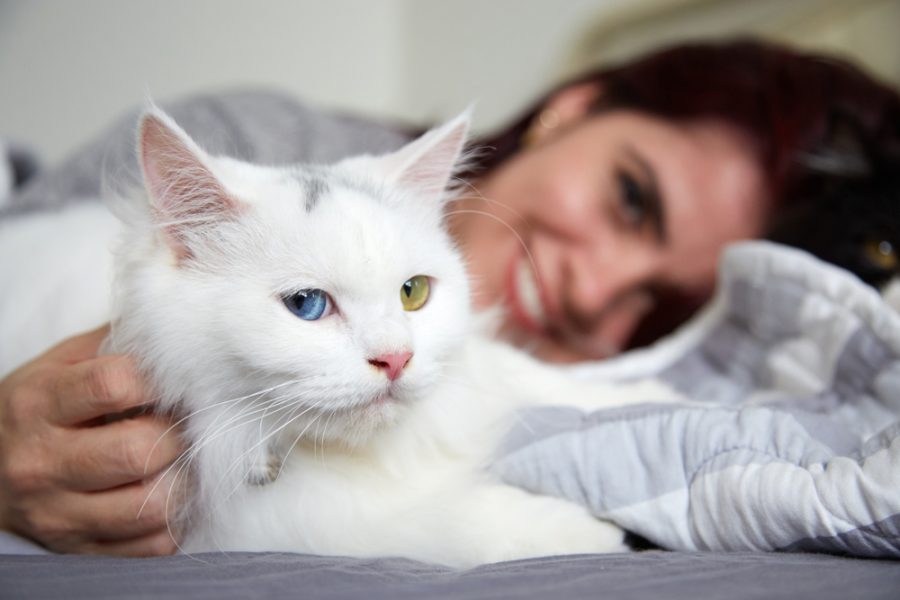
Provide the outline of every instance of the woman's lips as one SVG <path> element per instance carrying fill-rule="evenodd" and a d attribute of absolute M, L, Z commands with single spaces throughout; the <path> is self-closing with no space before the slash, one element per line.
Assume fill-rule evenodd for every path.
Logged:
<path fill-rule="evenodd" d="M 505 299 L 509 317 L 518 329 L 530 336 L 539 336 L 539 340 L 553 344 L 543 349 L 552 348 L 553 352 L 544 356 L 550 360 L 562 362 L 571 362 L 580 360 L 608 358 L 620 352 L 618 345 L 610 341 L 608 335 L 589 335 L 585 330 L 573 329 L 571 325 L 565 325 L 555 318 L 553 302 L 544 295 L 546 291 L 541 288 L 539 280 L 527 255 L 518 255 L 511 260 L 507 278 L 506 298 Z M 538 341 L 532 337 L 529 342 Z"/>
<path fill-rule="evenodd" d="M 537 333 L 545 333 L 547 326 L 547 314 L 541 299 L 541 291 L 534 270 L 525 256 L 518 256 L 512 261 L 508 278 L 507 295 L 507 302 L 511 316 L 516 323 L 525 330 Z"/>

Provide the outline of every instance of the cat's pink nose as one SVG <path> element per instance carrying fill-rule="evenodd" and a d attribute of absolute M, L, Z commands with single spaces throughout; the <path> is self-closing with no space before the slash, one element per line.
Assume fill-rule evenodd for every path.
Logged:
<path fill-rule="evenodd" d="M 393 381 L 400 377 L 405 367 L 413 356 L 412 352 L 404 351 L 406 352 L 386 353 L 368 360 L 369 364 L 385 371 L 390 381 Z"/>

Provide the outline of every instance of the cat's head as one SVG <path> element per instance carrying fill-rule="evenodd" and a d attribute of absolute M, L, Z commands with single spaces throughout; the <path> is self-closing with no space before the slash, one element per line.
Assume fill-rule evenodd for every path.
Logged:
<path fill-rule="evenodd" d="M 204 153 L 165 113 L 153 108 L 142 117 L 139 132 L 139 151 L 148 200 L 125 218 L 131 223 L 119 253 L 114 348 L 137 354 L 169 408 L 198 412 L 214 401 L 226 412 L 263 415 L 275 424 L 295 420 L 288 430 L 354 443 L 396 418 L 440 379 L 447 363 L 453 361 L 470 322 L 469 291 L 462 260 L 443 224 L 447 190 L 469 128 L 467 113 L 386 156 L 358 156 L 330 166 L 262 167 Z"/>
<path fill-rule="evenodd" d="M 827 261 L 853 272 L 870 285 L 880 287 L 900 274 L 900 150 L 883 141 L 874 139 L 853 116 L 835 111 L 820 143 L 803 158 L 803 174 L 785 192 L 785 204 L 779 211 L 770 236 L 775 241 L 804 249 Z"/>

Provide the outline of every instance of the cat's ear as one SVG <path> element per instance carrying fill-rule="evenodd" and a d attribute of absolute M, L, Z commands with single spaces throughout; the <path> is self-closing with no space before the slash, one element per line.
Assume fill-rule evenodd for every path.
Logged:
<path fill-rule="evenodd" d="M 841 111 L 833 111 L 829 116 L 827 129 L 822 140 L 805 158 L 805 166 L 818 173 L 833 176 L 849 178 L 861 178 L 870 176 L 873 166 L 868 151 L 865 134 L 862 126 L 855 118 Z"/>
<path fill-rule="evenodd" d="M 152 205 L 153 217 L 164 233 L 165 239 L 179 260 L 192 257 L 192 239 L 196 239 L 196 233 L 218 222 L 232 218 L 238 211 L 239 205 L 227 192 L 209 166 L 210 158 L 167 114 L 153 106 L 141 117 L 138 138 L 138 149 L 144 180 Z"/>
<path fill-rule="evenodd" d="M 396 152 L 380 157 L 382 168 L 388 179 L 397 185 L 427 198 L 441 199 L 459 162 L 466 140 L 470 124 L 471 109 L 467 109 L 463 113 L 441 126 L 434 128 Z"/>

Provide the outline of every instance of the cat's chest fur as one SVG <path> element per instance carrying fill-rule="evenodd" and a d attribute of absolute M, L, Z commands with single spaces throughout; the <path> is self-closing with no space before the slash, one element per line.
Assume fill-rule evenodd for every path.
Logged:
<path fill-rule="evenodd" d="M 489 479 L 483 472 L 492 451 L 509 424 L 509 418 L 517 402 L 509 394 L 490 389 L 477 382 L 478 361 L 491 354 L 491 342 L 473 339 L 460 351 L 459 362 L 446 373 L 441 383 L 410 405 L 396 424 L 374 434 L 363 447 L 351 448 L 318 438 L 315 423 L 287 455 L 279 457 L 275 480 L 263 485 L 245 486 L 230 498 L 212 498 L 214 508 L 207 532 L 199 533 L 200 539 L 188 543 L 186 548 L 275 549 L 331 554 L 411 554 L 426 548 L 422 543 L 402 548 L 400 542 L 443 522 L 449 526 L 448 503 L 455 503 Z"/>
<path fill-rule="evenodd" d="M 268 550 L 360 556 L 403 556 L 460 567 L 543 554 L 621 550 L 621 531 L 592 517 L 585 509 L 561 500 L 534 496 L 492 480 L 486 469 L 495 448 L 514 421 L 515 410 L 543 399 L 560 402 L 590 396 L 596 405 L 602 402 L 598 388 L 573 381 L 493 341 L 474 336 L 464 345 L 454 366 L 448 369 L 441 383 L 407 409 L 401 420 L 389 429 L 375 434 L 363 448 L 349 449 L 316 438 L 315 429 L 282 460 L 276 480 L 261 486 L 249 486 L 211 501 L 206 520 L 199 521 L 185 547 L 186 551 L 221 550 Z"/>

